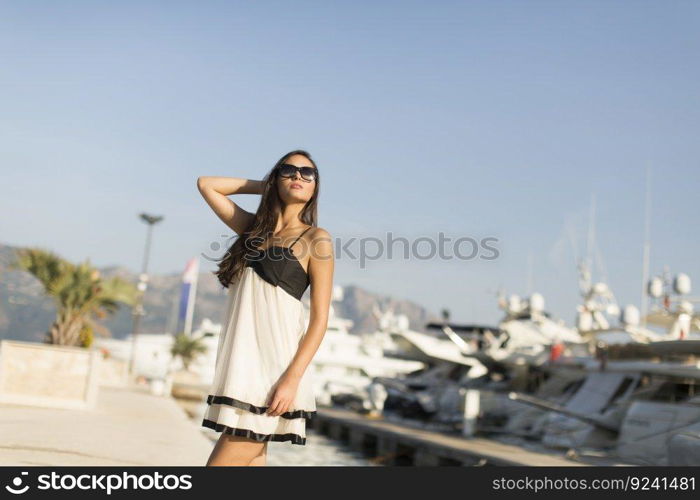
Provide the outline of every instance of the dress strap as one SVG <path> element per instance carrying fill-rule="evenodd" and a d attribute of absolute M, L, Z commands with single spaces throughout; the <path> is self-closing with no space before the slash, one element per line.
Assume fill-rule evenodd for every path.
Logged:
<path fill-rule="evenodd" d="M 290 248 L 296 244 L 296 243 L 306 231 L 307 231 L 313 226 L 309 226 L 298 236 L 290 246 Z"/>

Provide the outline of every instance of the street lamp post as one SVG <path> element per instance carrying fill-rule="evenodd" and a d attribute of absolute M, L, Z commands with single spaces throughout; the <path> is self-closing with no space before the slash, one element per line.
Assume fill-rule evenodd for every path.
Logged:
<path fill-rule="evenodd" d="M 143 259 L 142 269 L 137 287 L 138 291 L 135 304 L 132 310 L 133 321 L 132 324 L 132 343 L 131 354 L 129 364 L 129 373 L 132 377 L 134 374 L 137 337 L 141 318 L 145 313 L 143 306 L 143 296 L 147 288 L 148 278 L 147 272 L 152 235 L 153 226 L 163 220 L 163 216 L 154 216 L 142 212 L 138 217 L 148 225 L 146 242 Z"/>

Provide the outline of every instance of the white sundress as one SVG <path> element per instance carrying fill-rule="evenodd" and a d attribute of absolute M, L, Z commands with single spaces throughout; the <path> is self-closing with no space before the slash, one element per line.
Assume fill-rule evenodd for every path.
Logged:
<path fill-rule="evenodd" d="M 306 444 L 306 421 L 316 413 L 316 405 L 311 368 L 308 366 L 299 382 L 295 399 L 286 412 L 278 416 L 265 415 L 273 394 L 274 385 L 292 361 L 306 328 L 305 311 L 301 298 L 309 285 L 308 274 L 290 249 L 310 227 L 296 238 L 290 247 L 272 246 L 261 251 L 260 256 L 248 261 L 239 279 L 229 285 L 223 323 L 217 350 L 214 380 L 208 395 L 202 426 L 221 432 L 250 438 L 259 441 L 287 441 L 300 445 Z"/>

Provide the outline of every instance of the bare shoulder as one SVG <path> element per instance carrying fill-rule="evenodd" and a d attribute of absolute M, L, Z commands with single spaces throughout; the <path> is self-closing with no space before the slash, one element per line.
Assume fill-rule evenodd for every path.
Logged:
<path fill-rule="evenodd" d="M 312 227 L 307 234 L 312 250 L 311 255 L 312 257 L 321 258 L 332 256 L 333 252 L 333 242 L 332 235 L 325 228 L 319 227 Z"/>
<path fill-rule="evenodd" d="M 311 227 L 308 233 L 308 237 L 310 242 L 315 243 L 327 242 L 332 245 L 332 237 L 330 233 L 325 229 L 321 227 Z"/>

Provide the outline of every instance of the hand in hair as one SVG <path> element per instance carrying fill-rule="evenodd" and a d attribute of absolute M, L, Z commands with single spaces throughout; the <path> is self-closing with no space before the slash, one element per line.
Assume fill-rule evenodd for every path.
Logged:
<path fill-rule="evenodd" d="M 264 182 L 262 181 L 231 177 L 201 176 L 197 178 L 197 188 L 207 203 L 222 221 L 239 235 L 246 231 L 253 222 L 255 215 L 245 210 L 226 196 L 234 194 L 262 194 Z"/>

